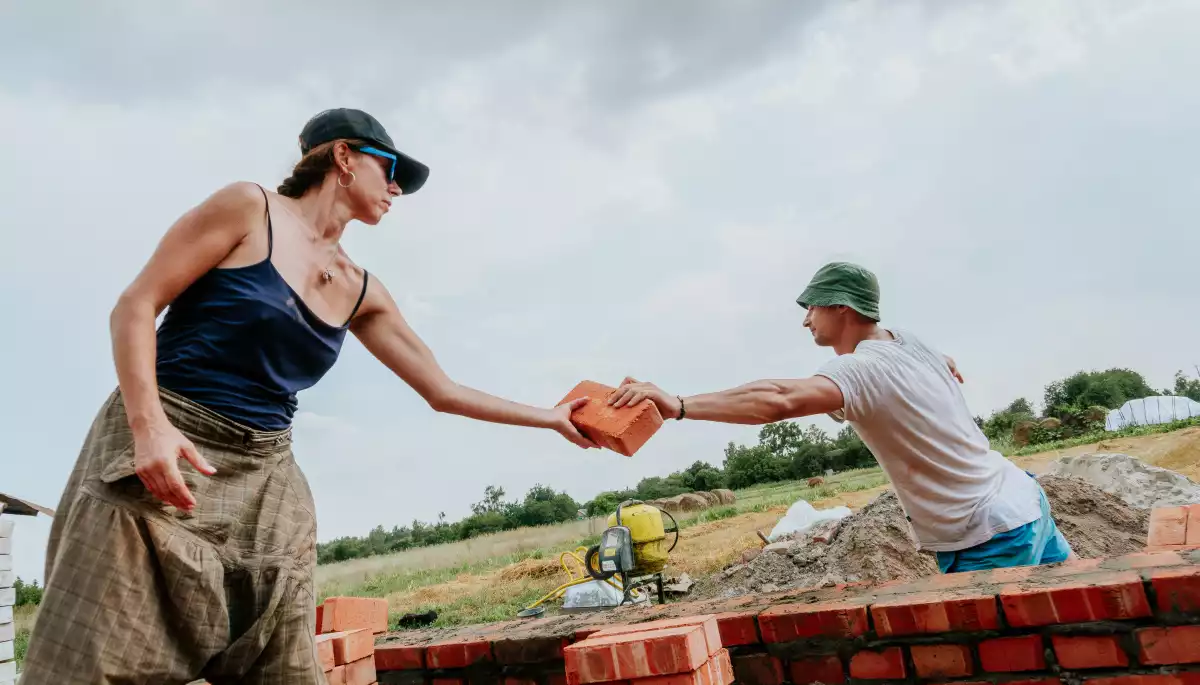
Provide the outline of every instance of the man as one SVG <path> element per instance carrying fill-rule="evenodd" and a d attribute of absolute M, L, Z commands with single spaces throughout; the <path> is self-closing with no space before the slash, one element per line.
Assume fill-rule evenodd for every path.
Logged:
<path fill-rule="evenodd" d="M 835 262 L 822 267 L 796 302 L 807 311 L 804 322 L 819 346 L 832 347 L 838 356 L 823 365 L 813 377 L 795 380 L 762 380 L 720 392 L 682 398 L 650 384 L 627 379 L 607 401 L 618 408 L 649 398 L 665 417 L 743 424 L 762 424 L 827 413 L 839 422 L 848 421 L 888 475 L 921 547 L 935 552 L 942 572 L 1052 563 L 1075 557 L 1054 523 L 1046 496 L 1035 479 L 994 450 L 972 418 L 958 384 L 962 382 L 953 360 L 933 350 L 909 332 L 879 327 L 879 287 L 874 273 L 854 264 Z"/>

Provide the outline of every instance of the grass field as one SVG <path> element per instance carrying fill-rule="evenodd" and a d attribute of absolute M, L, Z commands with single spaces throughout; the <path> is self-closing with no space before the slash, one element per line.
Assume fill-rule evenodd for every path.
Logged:
<path fill-rule="evenodd" d="M 22 605 L 14 608 L 15 638 L 14 645 L 16 665 L 19 671 L 28 647 L 29 637 L 36 615 L 36 605 Z"/>

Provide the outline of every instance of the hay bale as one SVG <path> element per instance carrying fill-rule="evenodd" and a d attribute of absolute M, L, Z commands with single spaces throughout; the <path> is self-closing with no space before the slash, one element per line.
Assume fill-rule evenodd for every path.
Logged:
<path fill-rule="evenodd" d="M 680 510 L 684 512 L 689 512 L 700 511 L 708 508 L 708 502 L 704 498 L 694 494 L 685 494 L 678 496 Z"/>
<path fill-rule="evenodd" d="M 824 478 L 819 476 L 810 478 L 807 482 L 808 487 L 814 487 L 825 484 Z"/>
<path fill-rule="evenodd" d="M 720 497 L 714 493 L 709 491 L 700 491 L 692 493 L 705 499 L 709 507 L 720 505 L 721 503 Z"/>
<path fill-rule="evenodd" d="M 662 510 L 673 514 L 682 512 L 682 507 L 679 496 L 676 497 L 668 498 L 659 500 L 660 504 L 658 505 Z"/>
<path fill-rule="evenodd" d="M 1041 420 L 1039 424 L 1043 429 L 1054 430 L 1060 428 L 1063 422 L 1060 419 L 1052 417 L 1048 417 Z"/>
<path fill-rule="evenodd" d="M 733 491 L 726 489 L 717 489 L 713 491 L 720 499 L 722 505 L 731 505 L 736 503 L 736 496 Z"/>
<path fill-rule="evenodd" d="M 1013 444 L 1018 447 L 1026 446 L 1029 442 L 1030 433 L 1037 424 L 1032 421 L 1022 421 L 1014 425 L 1012 432 Z"/>

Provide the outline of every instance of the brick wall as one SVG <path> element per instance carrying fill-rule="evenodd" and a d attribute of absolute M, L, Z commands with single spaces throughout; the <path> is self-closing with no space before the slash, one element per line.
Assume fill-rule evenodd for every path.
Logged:
<path fill-rule="evenodd" d="M 644 685 L 729 685 L 728 679 L 749 685 L 832 683 L 1010 683 L 1014 685 L 1200 685 L 1200 550 L 1168 550 L 1060 565 L 941 575 L 910 583 L 838 586 L 732 599 L 523 620 L 451 630 L 401 632 L 382 637 L 374 647 L 378 682 L 414 685 L 587 685 L 607 678 Z M 693 628 L 669 627 L 663 636 L 644 631 L 613 637 L 613 626 L 691 616 Z M 720 644 L 687 631 L 702 630 L 706 617 L 711 617 Z M 588 654 L 592 665 L 584 668 L 572 653 Z M 722 676 L 721 658 L 733 664 L 730 678 Z"/>

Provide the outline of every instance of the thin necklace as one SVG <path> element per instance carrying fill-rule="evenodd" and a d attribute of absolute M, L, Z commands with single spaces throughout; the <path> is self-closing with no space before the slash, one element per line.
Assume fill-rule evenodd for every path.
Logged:
<path fill-rule="evenodd" d="M 324 283 L 331 283 L 334 277 L 334 274 L 331 268 L 330 268 L 337 257 L 340 250 L 339 246 L 335 246 L 335 250 L 333 256 L 326 267 L 325 267 L 321 273 L 321 278 Z"/>

